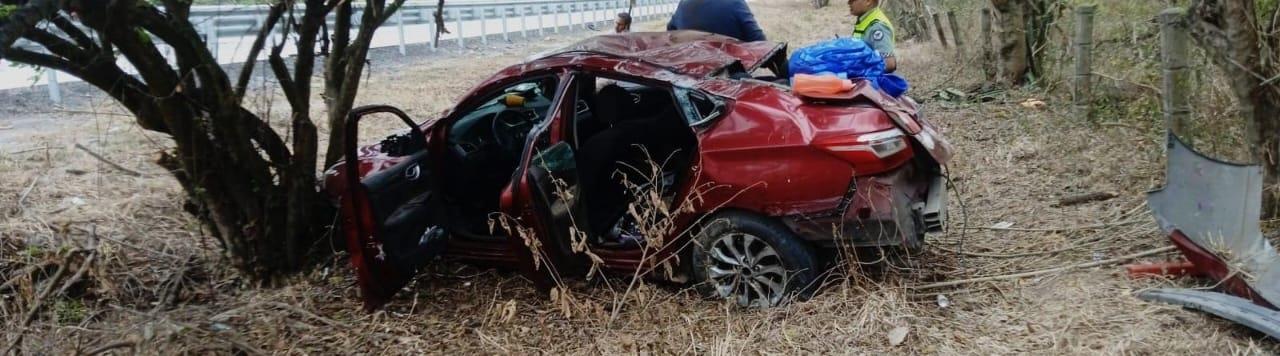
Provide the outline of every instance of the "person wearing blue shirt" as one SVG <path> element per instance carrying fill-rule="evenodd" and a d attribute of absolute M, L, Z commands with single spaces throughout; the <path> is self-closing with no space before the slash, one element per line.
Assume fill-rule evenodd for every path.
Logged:
<path fill-rule="evenodd" d="M 766 40 L 765 34 L 756 21 L 752 12 L 744 0 L 682 0 L 667 25 L 667 31 L 682 30 L 696 30 L 713 33 L 735 38 L 747 42 Z"/>

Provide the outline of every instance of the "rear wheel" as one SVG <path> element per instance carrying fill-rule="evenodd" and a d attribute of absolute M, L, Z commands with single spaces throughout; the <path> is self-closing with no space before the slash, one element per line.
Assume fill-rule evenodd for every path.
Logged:
<path fill-rule="evenodd" d="M 697 290 L 706 297 L 730 300 L 743 307 L 770 307 L 780 305 L 797 296 L 802 296 L 812 289 L 817 273 L 818 263 L 812 248 L 781 224 L 771 219 L 741 212 L 731 212 L 718 215 L 706 223 L 696 238 L 697 242 L 693 248 L 692 259 L 693 275 Z"/>

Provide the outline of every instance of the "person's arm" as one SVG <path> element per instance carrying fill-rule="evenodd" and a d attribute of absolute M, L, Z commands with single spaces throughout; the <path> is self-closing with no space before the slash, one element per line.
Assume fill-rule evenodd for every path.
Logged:
<path fill-rule="evenodd" d="M 746 2 L 742 0 L 738 0 L 735 4 L 733 11 L 734 18 L 737 19 L 740 32 L 743 36 L 742 40 L 748 42 L 767 40 L 764 32 L 759 26 Z"/>
<path fill-rule="evenodd" d="M 890 28 L 879 23 L 875 23 L 868 27 L 864 37 L 865 42 L 870 46 L 884 59 L 885 69 L 885 73 L 891 73 L 895 71 L 897 66 L 894 42 L 894 34 Z"/>

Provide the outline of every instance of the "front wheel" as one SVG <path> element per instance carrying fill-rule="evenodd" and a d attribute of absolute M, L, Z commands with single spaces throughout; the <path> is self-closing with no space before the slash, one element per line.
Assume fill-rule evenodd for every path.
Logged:
<path fill-rule="evenodd" d="M 780 305 L 794 297 L 801 296 L 812 289 L 817 273 L 818 263 L 812 248 L 779 222 L 767 218 L 740 212 L 730 212 L 717 215 L 706 224 L 697 236 L 692 255 L 693 279 L 699 292 L 707 297 L 731 300 L 740 306 L 760 308 Z"/>

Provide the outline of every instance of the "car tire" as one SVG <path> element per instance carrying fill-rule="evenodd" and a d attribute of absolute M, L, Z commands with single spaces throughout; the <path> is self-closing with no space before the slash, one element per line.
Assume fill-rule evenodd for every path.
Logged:
<path fill-rule="evenodd" d="M 708 298 L 726 300 L 731 300 L 740 306 L 757 308 L 778 306 L 794 299 L 804 299 L 814 289 L 820 266 L 813 248 L 778 221 L 746 212 L 732 211 L 715 215 L 705 222 L 696 236 L 691 255 L 691 279 L 699 293 Z"/>

